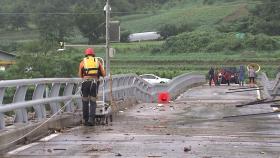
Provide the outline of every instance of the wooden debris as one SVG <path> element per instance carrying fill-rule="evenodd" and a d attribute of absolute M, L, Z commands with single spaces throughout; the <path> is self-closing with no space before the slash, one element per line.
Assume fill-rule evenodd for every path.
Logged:
<path fill-rule="evenodd" d="M 240 90 L 225 92 L 228 93 L 235 93 L 244 92 L 251 91 L 264 90 L 261 88 L 255 88 L 257 89 L 252 89 Z"/>
<path fill-rule="evenodd" d="M 236 90 L 247 89 L 258 88 L 262 88 L 264 86 L 260 86 L 256 87 L 245 87 L 231 88 L 227 90 Z"/>
<path fill-rule="evenodd" d="M 118 153 L 114 156 L 123 156 L 119 153 Z"/>
<path fill-rule="evenodd" d="M 188 152 L 191 151 L 191 146 L 187 147 L 184 147 L 184 152 Z"/>
<path fill-rule="evenodd" d="M 270 103 L 279 102 L 280 100 L 279 99 L 277 100 L 268 100 L 267 102 L 267 99 L 262 99 L 260 100 L 259 100 L 251 102 L 244 104 L 236 105 L 236 107 L 240 107 L 249 105 L 262 104 Z"/>

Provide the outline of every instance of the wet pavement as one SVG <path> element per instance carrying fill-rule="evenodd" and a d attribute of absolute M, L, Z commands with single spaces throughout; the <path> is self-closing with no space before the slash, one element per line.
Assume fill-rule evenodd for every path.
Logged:
<path fill-rule="evenodd" d="M 232 116 L 259 113 L 272 112 L 273 110 L 269 104 L 253 105 L 240 108 L 234 106 L 238 104 L 253 101 L 258 97 L 256 91 L 252 91 L 239 93 L 227 93 L 229 88 L 238 87 L 236 86 L 229 86 L 211 87 L 204 85 L 189 90 L 181 95 L 173 102 L 166 104 L 143 103 L 122 111 L 114 118 L 114 122 L 110 125 L 104 126 L 87 127 L 81 126 L 70 129 L 66 129 L 47 138 L 9 152 L 5 157 L 49 157 L 60 158 L 64 157 L 91 158 L 110 158 L 114 157 L 137 158 L 244 158 L 280 158 L 280 120 L 278 115 L 261 115 L 237 117 L 227 117 Z"/>

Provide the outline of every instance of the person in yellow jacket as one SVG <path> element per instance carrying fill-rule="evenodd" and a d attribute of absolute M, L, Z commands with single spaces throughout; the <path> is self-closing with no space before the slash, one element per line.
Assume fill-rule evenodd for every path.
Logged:
<path fill-rule="evenodd" d="M 98 93 L 99 81 L 100 76 L 105 77 L 106 74 L 104 69 L 102 65 L 95 56 L 95 51 L 91 48 L 87 48 L 85 51 L 85 58 L 80 62 L 79 69 L 79 77 L 83 78 L 84 80 L 82 84 L 81 90 L 82 94 L 83 110 L 83 115 L 84 125 L 87 126 L 91 126 L 95 125 L 95 121 L 96 103 Z"/>

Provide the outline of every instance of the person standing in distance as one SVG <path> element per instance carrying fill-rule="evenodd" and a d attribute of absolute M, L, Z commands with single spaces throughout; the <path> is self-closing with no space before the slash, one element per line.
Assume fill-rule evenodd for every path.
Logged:
<path fill-rule="evenodd" d="M 250 65 L 249 68 L 248 72 L 249 82 L 249 87 L 254 87 L 255 86 L 255 82 L 256 72 L 253 66 Z"/>
<path fill-rule="evenodd" d="M 239 81 L 239 86 L 244 86 L 245 74 L 245 69 L 244 65 L 240 65 L 239 73 L 238 77 Z"/>
<path fill-rule="evenodd" d="M 212 82 L 214 79 L 215 71 L 214 73 L 214 68 L 212 67 L 210 67 L 210 69 L 208 73 L 209 79 L 209 86 L 211 86 Z"/>
<path fill-rule="evenodd" d="M 82 110 L 83 108 L 83 115 L 84 125 L 87 126 L 91 126 L 95 125 L 95 121 L 96 103 L 98 93 L 99 81 L 100 76 L 105 77 L 106 75 L 105 71 L 102 65 L 96 57 L 95 59 L 95 53 L 93 49 L 88 47 L 85 51 L 85 55 L 84 59 L 80 62 L 79 69 L 79 77 L 83 78 L 82 86 L 81 90 L 82 94 L 82 99 L 83 105 Z"/>

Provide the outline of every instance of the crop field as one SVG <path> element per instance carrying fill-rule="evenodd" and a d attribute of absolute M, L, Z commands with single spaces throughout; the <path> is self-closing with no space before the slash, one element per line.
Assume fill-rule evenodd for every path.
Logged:
<path fill-rule="evenodd" d="M 193 2 L 193 6 L 189 3 L 185 7 L 183 4 L 178 6 L 171 9 L 161 10 L 153 13 L 139 14 L 120 17 L 121 22 L 121 27 L 126 29 L 132 32 L 157 31 L 159 27 L 163 24 L 174 24 L 179 25 L 188 23 L 189 24 L 194 24 L 200 26 L 199 29 L 205 30 L 206 29 L 213 29 L 212 27 L 222 19 L 228 15 L 232 14 L 233 12 L 237 10 L 241 7 L 248 4 L 248 1 L 244 2 L 240 1 L 238 1 L 231 3 L 219 3 L 215 5 L 202 5 L 202 2 Z M 249 5 L 253 5 L 255 3 L 249 3 Z"/>
<path fill-rule="evenodd" d="M 111 60 L 111 68 L 112 74 L 116 74 L 137 73 L 135 74 L 152 73 L 164 77 L 172 78 L 181 74 L 189 72 L 198 72 L 202 74 L 206 74 L 211 66 L 218 68 L 228 66 L 234 66 L 238 68 L 241 64 L 246 65 L 250 63 L 258 63 L 261 67 L 263 72 L 267 73 L 269 77 L 274 78 L 279 68 L 279 61 L 280 51 L 270 52 L 256 52 L 252 51 L 236 52 L 220 52 L 210 53 L 206 52 L 186 53 L 167 52 L 157 53 L 150 53 L 152 48 L 159 45 L 163 42 L 141 42 L 139 43 L 117 44 L 113 44 L 113 46 L 117 51 L 115 56 Z M 105 51 L 100 49 L 96 51 L 98 56 L 105 57 Z"/>

